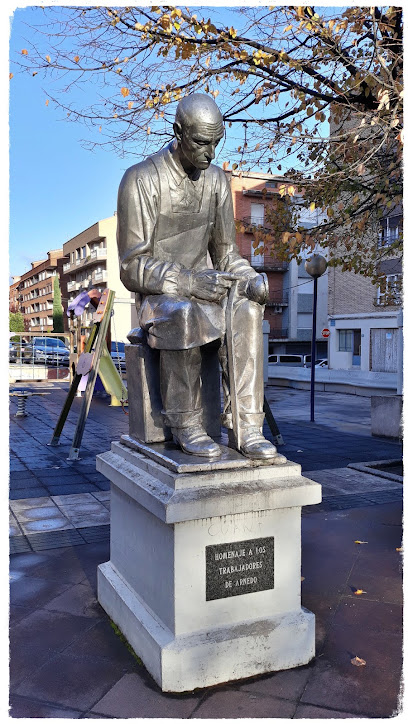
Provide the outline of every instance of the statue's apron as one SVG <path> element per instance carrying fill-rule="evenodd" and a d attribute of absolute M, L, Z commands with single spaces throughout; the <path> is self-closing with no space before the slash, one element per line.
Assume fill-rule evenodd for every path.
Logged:
<path fill-rule="evenodd" d="M 162 153 L 160 153 L 150 157 L 157 170 L 160 186 L 160 208 L 153 241 L 153 257 L 162 261 L 178 262 L 186 269 L 200 271 L 208 268 L 207 254 L 210 236 L 215 222 L 215 194 L 212 188 L 216 174 L 202 172 L 197 181 L 192 181 L 187 177 L 180 183 L 173 177 Z M 148 333 L 148 341 L 150 346 L 157 349 L 178 350 L 200 346 L 223 336 L 225 329 L 225 312 L 220 304 L 166 294 L 144 296 L 140 311 L 140 324 Z"/>

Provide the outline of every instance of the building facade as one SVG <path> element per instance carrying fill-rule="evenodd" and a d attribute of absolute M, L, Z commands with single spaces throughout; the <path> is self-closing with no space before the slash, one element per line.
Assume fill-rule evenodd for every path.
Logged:
<path fill-rule="evenodd" d="M 305 258 L 299 266 L 296 261 L 283 261 L 268 252 L 258 254 L 254 247 L 254 231 L 271 233 L 269 220 L 280 197 L 279 188 L 290 185 L 291 181 L 284 176 L 247 172 L 227 172 L 231 186 L 235 218 L 238 223 L 237 242 L 240 252 L 256 270 L 267 273 L 270 291 L 264 317 L 270 326 L 270 351 L 279 354 L 307 354 L 311 352 L 313 297 L 313 281 L 305 270 Z M 328 323 L 327 308 L 327 273 L 318 281 L 317 328 L 317 355 L 323 357 L 327 357 L 327 343 L 321 333 Z M 316 221 L 306 212 L 301 215 L 301 225 L 311 225 Z M 301 204 L 302 196 L 296 193 L 292 198 L 292 203 Z"/>
<path fill-rule="evenodd" d="M 62 301 L 66 295 L 66 290 L 62 270 L 62 260 L 63 252 L 61 248 L 47 252 L 47 259 L 31 262 L 31 269 L 20 277 L 17 288 L 17 297 L 18 309 L 28 321 L 29 325 L 28 331 L 43 333 L 52 331 L 53 324 L 54 279 L 57 274 L 60 281 Z M 64 319 L 65 329 L 67 325 Z"/>
<path fill-rule="evenodd" d="M 107 287 L 115 292 L 114 311 L 111 327 L 111 336 L 113 341 L 127 342 L 127 335 L 131 329 L 137 325 L 137 315 L 134 300 L 134 295 L 125 288 L 120 279 L 117 246 L 116 239 L 117 217 L 114 215 L 97 222 L 68 241 L 63 246 L 63 272 L 66 283 L 68 305 L 81 291 L 93 288 L 103 291 Z M 82 320 L 84 326 L 92 325 L 93 310 L 87 310 L 84 314 Z"/>
<path fill-rule="evenodd" d="M 399 239 L 402 227 L 402 213 L 382 218 L 379 227 L 378 249 L 379 255 L 379 271 L 382 276 L 380 285 L 373 285 L 371 279 L 352 272 L 343 272 L 336 268 L 329 268 L 328 285 L 328 304 L 330 337 L 329 342 L 329 365 L 334 369 L 360 369 L 364 371 L 385 372 L 398 372 L 398 347 L 399 331 L 402 325 L 401 305 L 402 259 L 398 256 L 380 259 L 385 248 L 392 245 Z"/>
<path fill-rule="evenodd" d="M 13 281 L 9 288 L 9 311 L 13 313 L 20 311 L 20 297 L 19 284 L 21 277 L 19 276 L 12 277 Z"/>

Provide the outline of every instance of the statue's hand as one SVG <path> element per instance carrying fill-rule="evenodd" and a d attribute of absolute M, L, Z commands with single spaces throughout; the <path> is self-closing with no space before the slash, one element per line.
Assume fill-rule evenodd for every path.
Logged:
<path fill-rule="evenodd" d="M 261 305 L 265 304 L 268 298 L 269 294 L 269 290 L 267 280 L 262 274 L 258 274 L 251 278 L 247 283 L 245 291 L 245 296 L 252 301 L 256 302 Z"/>
<path fill-rule="evenodd" d="M 233 282 L 241 279 L 241 275 L 209 269 L 198 272 L 193 272 L 193 276 L 191 286 L 191 295 L 200 299 L 217 302 L 221 300 L 227 293 Z"/>

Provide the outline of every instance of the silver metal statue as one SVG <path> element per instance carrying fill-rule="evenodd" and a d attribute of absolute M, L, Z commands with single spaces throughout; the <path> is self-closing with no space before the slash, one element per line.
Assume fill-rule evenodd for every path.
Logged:
<path fill-rule="evenodd" d="M 160 384 L 165 424 L 170 427 L 174 439 L 185 453 L 213 458 L 221 453 L 219 445 L 207 435 L 202 425 L 201 380 L 201 346 L 215 340 L 221 339 L 220 358 L 223 376 L 224 400 L 222 424 L 229 429 L 230 442 L 245 456 L 274 463 L 286 460 L 262 434 L 263 414 L 263 359 L 262 318 L 268 293 L 266 279 L 255 271 L 240 255 L 235 242 L 235 226 L 230 185 L 222 169 L 210 164 L 215 156 L 215 148 L 224 135 L 223 118 L 215 102 L 206 94 L 193 94 L 183 99 L 177 107 L 174 125 L 175 140 L 166 148 L 127 170 L 119 188 L 117 215 L 121 278 L 126 288 L 136 293 L 140 324 L 146 332 L 149 346 L 160 351 Z"/>

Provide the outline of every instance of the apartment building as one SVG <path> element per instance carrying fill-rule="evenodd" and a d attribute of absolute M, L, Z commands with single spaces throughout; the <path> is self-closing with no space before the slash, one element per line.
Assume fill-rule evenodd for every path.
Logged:
<path fill-rule="evenodd" d="M 254 231 L 270 233 L 271 229 L 270 219 L 280 195 L 279 188 L 283 185 L 287 186 L 291 184 L 290 180 L 283 176 L 249 172 L 227 172 L 231 186 L 235 220 L 242 222 L 243 231 L 238 228 L 236 238 L 240 252 L 256 270 L 267 274 L 269 285 L 269 299 L 266 305 L 264 319 L 270 323 L 270 351 L 276 353 L 306 354 L 310 352 L 312 333 L 313 282 L 305 270 L 305 261 L 299 266 L 296 261 L 283 261 L 267 251 L 260 254 L 256 252 L 254 246 Z M 327 357 L 327 343 L 320 334 L 327 325 L 327 275 L 323 275 L 318 284 L 317 331 L 317 355 Z M 309 218 L 311 213 L 304 211 L 301 221 L 303 226 L 315 224 L 315 219 Z M 302 196 L 296 193 L 292 198 L 292 203 L 301 204 Z"/>
<path fill-rule="evenodd" d="M 117 246 L 116 241 L 117 217 L 113 216 L 100 220 L 68 241 L 63 246 L 63 272 L 66 283 L 68 303 L 78 295 L 80 291 L 95 288 L 102 292 L 107 287 L 115 292 L 114 311 L 111 328 L 111 335 L 113 340 L 126 342 L 129 331 L 137 325 L 137 314 L 133 300 L 135 296 L 126 289 L 120 280 Z M 82 319 L 84 326 L 90 326 L 92 322 L 93 310 L 87 310 Z"/>
<path fill-rule="evenodd" d="M 36 332 L 50 332 L 53 328 L 53 317 L 54 277 L 59 275 L 62 299 L 66 298 L 66 290 L 62 274 L 62 263 L 63 249 L 56 249 L 48 252 L 46 259 L 31 262 L 31 269 L 20 276 L 17 288 L 17 301 L 19 309 L 29 322 L 29 331 Z"/>
<path fill-rule="evenodd" d="M 329 341 L 329 365 L 335 369 L 360 369 L 364 371 L 383 372 L 398 372 L 398 343 L 399 331 L 402 325 L 401 304 L 402 261 L 400 255 L 381 259 L 383 250 L 398 240 L 402 232 L 402 210 L 398 209 L 392 215 L 384 216 L 379 225 L 378 236 L 379 271 L 382 276 L 381 285 L 373 286 L 370 278 L 351 272 L 343 272 L 336 268 L 330 268 L 328 278 L 328 304 L 330 336 Z"/>
<path fill-rule="evenodd" d="M 18 288 L 21 277 L 19 276 L 12 277 L 13 281 L 9 288 L 9 311 L 14 313 L 20 311 L 20 300 L 19 302 L 20 293 Z"/>

